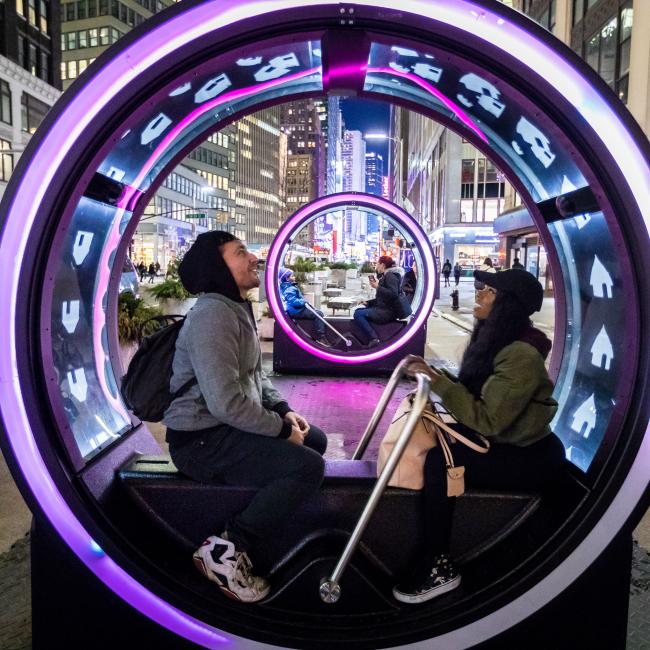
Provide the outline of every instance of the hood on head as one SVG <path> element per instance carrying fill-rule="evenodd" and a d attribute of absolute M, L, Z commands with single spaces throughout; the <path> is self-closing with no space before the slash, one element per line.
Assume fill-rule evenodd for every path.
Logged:
<path fill-rule="evenodd" d="M 523 333 L 519 340 L 520 340 L 531 345 L 537 349 L 545 360 L 548 355 L 552 347 L 552 343 L 548 337 L 540 330 L 531 326 Z"/>
<path fill-rule="evenodd" d="M 385 270 L 384 275 L 388 274 L 389 273 L 394 273 L 398 274 L 401 278 L 403 278 L 405 274 L 405 270 L 401 267 L 397 266 L 395 266 Z"/>
<path fill-rule="evenodd" d="M 229 242 L 237 239 L 233 234 L 222 231 L 209 231 L 199 235 L 194 243 L 183 257 L 178 269 L 179 277 L 183 285 L 192 294 L 213 292 L 218 293 L 236 302 L 244 302 L 234 279 L 221 254 L 220 247 Z"/>

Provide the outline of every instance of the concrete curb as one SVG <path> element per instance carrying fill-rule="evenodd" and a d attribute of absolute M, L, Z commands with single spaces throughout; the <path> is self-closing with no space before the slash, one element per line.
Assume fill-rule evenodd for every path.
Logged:
<path fill-rule="evenodd" d="M 443 318 L 447 320 L 466 331 L 471 332 L 474 327 L 463 320 L 443 312 L 438 309 L 434 307 L 432 310 L 432 313 L 437 316 Z"/>

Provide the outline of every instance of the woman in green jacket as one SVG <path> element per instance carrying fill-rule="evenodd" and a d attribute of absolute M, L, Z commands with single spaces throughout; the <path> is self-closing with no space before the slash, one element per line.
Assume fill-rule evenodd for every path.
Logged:
<path fill-rule="evenodd" d="M 462 361 L 458 378 L 428 366 L 421 357 L 412 357 L 407 367 L 409 374 L 424 373 L 430 377 L 432 391 L 438 395 L 443 405 L 457 420 L 459 430 L 466 435 L 479 431 L 492 442 L 491 450 L 486 454 L 478 454 L 462 444 L 453 445 L 454 464 L 466 467 L 465 487 L 543 491 L 558 475 L 564 464 L 564 447 L 548 426 L 557 410 L 557 402 L 552 398 L 553 386 L 543 363 L 551 347 L 551 341 L 541 332 L 533 327 L 529 317 L 542 307 L 543 287 L 532 274 L 522 270 L 512 269 L 495 273 L 476 271 L 473 276 L 485 285 L 478 293 L 474 311 L 476 323 Z M 424 602 L 455 588 L 460 584 L 461 577 L 449 558 L 449 542 L 455 499 L 447 497 L 446 467 L 439 445 L 428 452 L 424 470 L 425 481 L 423 511 L 425 534 L 421 566 L 393 589 L 394 598 L 409 604 Z"/>

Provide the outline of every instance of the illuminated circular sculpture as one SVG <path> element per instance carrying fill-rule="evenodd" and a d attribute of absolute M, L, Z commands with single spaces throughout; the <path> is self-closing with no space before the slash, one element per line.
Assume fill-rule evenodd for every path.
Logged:
<path fill-rule="evenodd" d="M 141 213 L 167 174 L 210 133 L 257 109 L 293 99 L 331 93 L 351 94 L 393 102 L 438 120 L 490 155 L 524 199 L 550 256 L 556 304 L 555 342 L 551 364 L 559 407 L 553 426 L 567 448 L 567 457 L 585 473 L 586 493 L 559 537 L 477 596 L 470 594 L 438 615 L 427 607 L 365 622 L 366 648 L 376 628 L 384 647 L 430 639 L 428 647 L 469 647 L 509 630 L 563 593 L 591 566 L 615 536 L 628 532 L 647 506 L 650 450 L 648 369 L 650 348 L 641 344 L 650 324 L 650 179 L 648 142 L 628 112 L 587 64 L 531 20 L 491 0 L 403 0 L 360 0 L 354 3 L 302 0 L 183 0 L 129 33 L 90 66 L 61 98 L 28 145 L 10 181 L 1 206 L 0 275 L 3 285 L 0 319 L 0 401 L 3 451 L 24 497 L 39 520 L 46 521 L 97 580 L 146 617 L 180 637 L 204 647 L 249 647 L 249 637 L 265 643 L 264 632 L 278 645 L 289 644 L 296 629 L 270 609 L 237 610 L 208 607 L 206 599 L 159 571 L 104 511 L 104 496 L 113 489 L 114 471 L 135 451 L 156 453 L 153 438 L 127 411 L 117 389 L 120 373 L 115 310 L 121 266 Z M 343 622 L 295 616 L 303 641 L 348 642 L 360 632 Z M 429 287 L 416 318 L 425 318 Z"/>
<path fill-rule="evenodd" d="M 426 235 L 417 222 L 401 208 L 378 196 L 355 193 L 341 193 L 327 196 L 307 204 L 291 216 L 279 231 L 270 248 L 267 261 L 266 284 L 266 291 L 269 302 L 277 321 L 294 343 L 317 357 L 330 361 L 347 364 L 355 364 L 367 362 L 380 358 L 400 349 L 426 321 L 433 305 L 435 288 L 437 281 L 437 271 L 431 247 Z M 393 225 L 402 228 L 408 242 L 413 242 L 412 250 L 418 268 L 422 270 L 420 274 L 422 286 L 414 303 L 414 312 L 411 320 L 398 336 L 383 346 L 372 351 L 364 350 L 357 354 L 342 353 L 329 351 L 312 343 L 296 331 L 296 327 L 287 316 L 282 304 L 276 280 L 280 266 L 289 243 L 295 236 L 298 231 L 324 213 L 342 208 L 348 206 L 370 210 L 384 217 Z"/>

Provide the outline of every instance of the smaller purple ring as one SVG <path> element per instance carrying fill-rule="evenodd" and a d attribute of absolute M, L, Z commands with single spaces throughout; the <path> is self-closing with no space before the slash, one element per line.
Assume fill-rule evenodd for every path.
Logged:
<path fill-rule="evenodd" d="M 349 192 L 330 195 L 317 199 L 299 209 L 281 228 L 272 243 L 268 254 L 266 274 L 266 292 L 270 307 L 277 321 L 290 339 L 300 347 L 316 357 L 336 363 L 357 364 L 373 361 L 391 354 L 412 338 L 428 317 L 434 302 L 434 289 L 437 279 L 437 270 L 430 242 L 419 224 L 402 209 L 390 202 L 377 196 L 361 193 Z M 279 269 L 278 261 L 281 251 L 294 233 L 308 220 L 324 210 L 338 207 L 344 205 L 355 205 L 369 207 L 382 212 L 404 226 L 406 230 L 414 239 L 423 259 L 422 277 L 425 283 L 423 299 L 414 319 L 408 324 L 401 336 L 386 347 L 382 347 L 366 354 L 347 356 L 331 353 L 315 347 L 298 335 L 288 320 L 282 307 L 276 280 Z M 434 278 L 432 283 L 428 277 Z"/>

